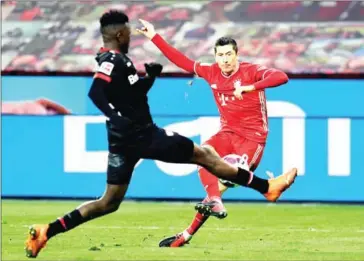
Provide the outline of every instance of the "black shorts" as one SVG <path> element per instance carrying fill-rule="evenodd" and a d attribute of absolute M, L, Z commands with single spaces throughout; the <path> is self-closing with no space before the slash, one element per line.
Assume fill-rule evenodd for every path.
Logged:
<path fill-rule="evenodd" d="M 129 183 L 136 163 L 141 159 L 149 159 L 162 161 L 172 163 L 189 163 L 193 155 L 194 145 L 193 141 L 186 137 L 174 132 L 170 132 L 151 124 L 141 129 L 126 135 L 121 135 L 111 124 L 107 123 L 107 127 L 109 147 L 109 158 L 107 178 L 108 184 L 125 184 Z"/>

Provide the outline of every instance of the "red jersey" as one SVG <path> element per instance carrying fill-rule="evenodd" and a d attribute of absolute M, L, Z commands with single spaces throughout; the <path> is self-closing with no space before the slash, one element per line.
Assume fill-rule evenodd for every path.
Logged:
<path fill-rule="evenodd" d="M 268 121 L 267 114 L 265 93 L 264 89 L 256 90 L 251 92 L 243 93 L 242 100 L 237 99 L 233 93 L 236 87 L 240 86 L 251 85 L 261 80 L 260 77 L 264 79 L 264 75 L 269 69 L 258 65 L 247 63 L 241 63 L 237 72 L 229 76 L 225 76 L 217 64 L 208 65 L 195 62 L 195 73 L 206 80 L 210 86 L 220 113 L 221 131 L 231 131 L 248 139 L 254 141 L 265 144 L 268 132 Z"/>
<path fill-rule="evenodd" d="M 179 67 L 189 72 L 194 73 L 203 78 L 208 82 L 213 92 L 220 113 L 221 127 L 222 131 L 231 131 L 250 140 L 265 144 L 268 132 L 268 123 L 267 116 L 266 101 L 264 89 L 280 86 L 288 81 L 288 77 L 284 72 L 274 69 L 269 69 L 258 65 L 247 63 L 240 63 L 238 71 L 230 76 L 223 75 L 221 70 L 217 64 L 208 65 L 193 61 L 184 55 L 179 51 L 170 45 L 157 33 L 151 40 L 162 52 L 169 60 Z M 251 92 L 243 93 L 243 100 L 238 100 L 233 94 L 236 86 L 254 85 L 255 90 Z"/>

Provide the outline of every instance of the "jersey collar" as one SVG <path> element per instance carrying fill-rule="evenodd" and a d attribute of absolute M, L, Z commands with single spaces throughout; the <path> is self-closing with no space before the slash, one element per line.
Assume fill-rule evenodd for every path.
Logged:
<path fill-rule="evenodd" d="M 120 54 L 120 51 L 107 48 L 103 47 L 102 46 L 99 50 L 99 53 L 103 53 L 111 51 L 116 53 Z"/>

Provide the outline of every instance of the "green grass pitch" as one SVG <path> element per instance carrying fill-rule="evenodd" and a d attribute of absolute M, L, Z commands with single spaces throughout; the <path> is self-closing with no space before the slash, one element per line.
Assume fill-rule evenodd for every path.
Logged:
<path fill-rule="evenodd" d="M 364 260 L 364 206 L 283 204 L 261 204 L 235 203 L 225 204 L 230 214 L 225 220 L 210 219 L 188 245 L 179 249 L 159 248 L 158 244 L 161 239 L 179 232 L 189 224 L 194 214 L 193 203 L 146 203 L 124 202 L 116 213 L 85 224 L 67 233 L 57 236 L 48 242 L 47 246 L 36 259 L 43 260 Z M 2 260 L 25 260 L 24 243 L 28 226 L 34 223 L 47 223 L 75 208 L 81 202 L 71 201 L 18 201 L 2 200 Z"/>

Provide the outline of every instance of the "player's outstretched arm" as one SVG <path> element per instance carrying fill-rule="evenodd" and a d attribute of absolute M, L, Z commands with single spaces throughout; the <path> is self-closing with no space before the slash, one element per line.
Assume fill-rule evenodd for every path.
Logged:
<path fill-rule="evenodd" d="M 194 73 L 194 69 L 195 61 L 192 60 L 187 57 L 178 50 L 167 43 L 160 35 L 156 33 L 153 25 L 145 20 L 139 19 L 143 26 L 141 29 L 137 29 L 137 32 L 144 35 L 151 40 L 170 61 L 180 68 L 188 72 L 193 73 Z"/>
<path fill-rule="evenodd" d="M 255 83 L 253 84 L 237 87 L 235 88 L 234 95 L 237 99 L 243 100 L 242 93 L 247 92 L 258 90 L 262 90 L 268 88 L 277 87 L 284 84 L 288 82 L 289 78 L 288 78 L 287 74 L 282 71 L 254 64 L 251 64 L 247 71 L 251 77 L 255 80 Z"/>

